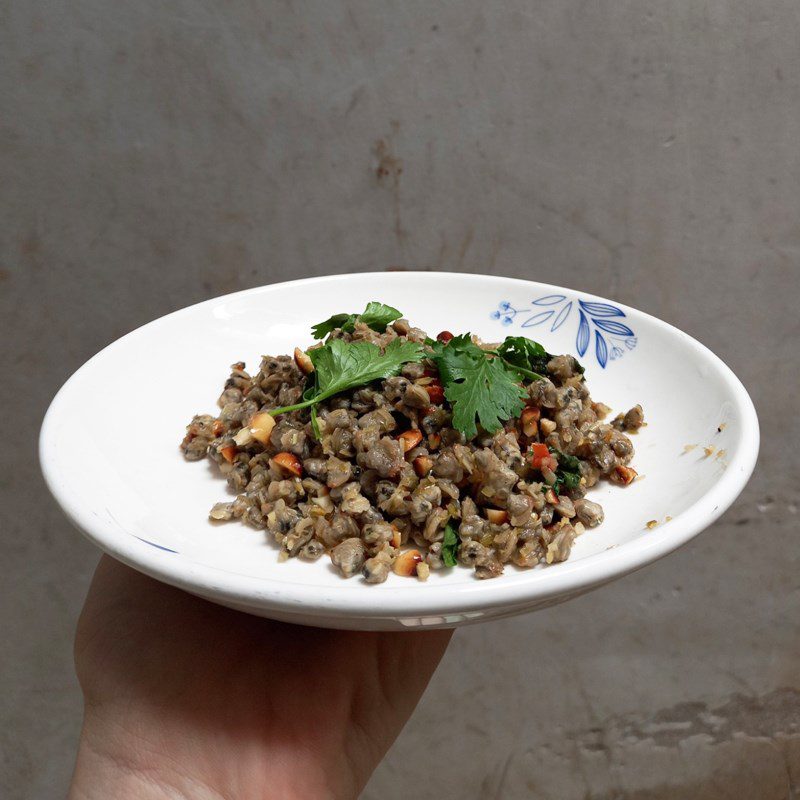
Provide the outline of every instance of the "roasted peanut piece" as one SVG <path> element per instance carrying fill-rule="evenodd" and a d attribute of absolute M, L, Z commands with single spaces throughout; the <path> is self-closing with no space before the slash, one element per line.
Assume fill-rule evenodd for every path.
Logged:
<path fill-rule="evenodd" d="M 547 436 L 555 431 L 557 426 L 555 421 L 546 418 L 539 421 L 539 426 L 543 434 L 543 435 Z"/>
<path fill-rule="evenodd" d="M 234 441 L 238 447 L 243 447 L 250 443 L 254 438 L 250 429 L 246 427 L 244 427 L 233 437 Z"/>
<path fill-rule="evenodd" d="M 422 439 L 422 433 L 418 430 L 408 430 L 398 435 L 397 439 L 400 441 L 404 453 L 408 452 L 418 445 Z"/>
<path fill-rule="evenodd" d="M 302 477 L 303 472 L 303 468 L 301 463 L 297 456 L 291 453 L 285 452 L 281 452 L 276 455 L 273 460 L 280 468 L 298 477 Z"/>
<path fill-rule="evenodd" d="M 399 548 L 401 544 L 402 540 L 402 536 L 400 531 L 396 526 L 392 525 L 392 534 L 391 543 L 394 548 Z"/>
<path fill-rule="evenodd" d="M 422 563 L 424 559 L 418 550 L 409 550 L 400 554 L 395 560 L 393 565 L 393 569 L 396 574 L 403 576 L 411 576 L 416 574 L 418 564 Z"/>
<path fill-rule="evenodd" d="M 250 422 L 250 432 L 254 438 L 265 445 L 269 440 L 270 435 L 275 425 L 275 418 L 267 412 L 261 412 L 254 415 Z"/>
<path fill-rule="evenodd" d="M 508 521 L 508 515 L 507 511 L 502 509 L 486 508 L 485 513 L 487 520 L 491 523 L 499 525 Z"/>
<path fill-rule="evenodd" d="M 525 435 L 529 437 L 535 436 L 538 432 L 538 421 L 540 417 L 540 410 L 535 407 L 526 407 L 522 412 L 520 417 L 522 430 Z"/>
<path fill-rule="evenodd" d="M 311 359 L 308 354 L 298 347 L 294 348 L 294 359 L 299 369 L 306 375 L 311 374 L 315 370 Z"/>
<path fill-rule="evenodd" d="M 419 456 L 413 460 L 413 466 L 416 473 L 419 477 L 424 477 L 429 474 L 433 466 L 433 462 L 432 459 L 426 456 Z"/>
<path fill-rule="evenodd" d="M 547 503 L 554 506 L 558 504 L 559 500 L 557 495 L 554 490 L 551 488 L 546 491 L 545 496 Z"/>
<path fill-rule="evenodd" d="M 636 470 L 630 467 L 622 465 L 618 465 L 614 470 L 609 477 L 612 481 L 621 485 L 628 485 L 634 481 L 637 476 Z"/>

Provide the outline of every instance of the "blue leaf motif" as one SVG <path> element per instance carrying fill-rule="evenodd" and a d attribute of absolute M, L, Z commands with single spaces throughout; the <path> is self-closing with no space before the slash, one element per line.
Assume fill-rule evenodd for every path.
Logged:
<path fill-rule="evenodd" d="M 596 317 L 612 317 L 616 316 L 625 317 L 623 310 L 609 304 L 604 303 L 578 300 L 580 305 L 589 315 Z"/>
<path fill-rule="evenodd" d="M 564 301 L 567 298 L 563 295 L 548 295 L 533 301 L 532 300 L 533 305 L 548 306 L 552 305 L 556 305 Z"/>
<path fill-rule="evenodd" d="M 586 316 L 582 310 L 579 312 L 580 320 L 576 342 L 576 346 L 578 353 L 582 357 L 586 354 L 590 339 L 590 328 Z"/>
<path fill-rule="evenodd" d="M 134 537 L 147 544 L 153 547 L 166 552 L 178 554 L 178 551 L 172 549 L 167 547 L 145 539 L 134 534 Z"/>
<path fill-rule="evenodd" d="M 520 326 L 523 328 L 532 327 L 540 324 L 544 322 L 554 314 L 554 310 L 550 310 L 541 312 L 531 317 Z"/>
<path fill-rule="evenodd" d="M 551 327 L 551 332 L 555 332 L 565 322 L 571 311 L 573 304 L 571 301 L 565 305 L 556 317 Z"/>
<path fill-rule="evenodd" d="M 627 316 L 622 309 L 610 303 L 585 300 L 576 297 L 572 299 L 562 294 L 550 294 L 531 301 L 531 306 L 526 309 L 515 307 L 508 300 L 501 300 L 490 314 L 490 318 L 499 322 L 505 327 L 517 325 L 524 329 L 547 324 L 550 332 L 556 332 L 570 321 L 573 307 L 577 309 L 578 321 L 575 343 L 576 352 L 581 357 L 586 357 L 594 341 L 594 355 L 600 367 L 605 369 L 610 361 L 615 361 L 623 357 L 626 352 L 636 348 L 638 340 L 632 328 L 621 320 Z"/>
<path fill-rule="evenodd" d="M 608 333 L 621 336 L 634 336 L 633 331 L 625 325 L 619 322 L 611 320 L 593 319 L 596 327 Z"/>
<path fill-rule="evenodd" d="M 605 368 L 608 358 L 608 348 L 605 339 L 599 331 L 595 331 L 595 347 L 597 360 L 602 368 Z"/>

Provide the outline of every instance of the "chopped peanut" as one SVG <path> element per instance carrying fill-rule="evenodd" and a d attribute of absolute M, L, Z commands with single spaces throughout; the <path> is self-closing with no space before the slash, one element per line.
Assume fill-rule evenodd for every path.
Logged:
<path fill-rule="evenodd" d="M 267 412 L 261 412 L 254 415 L 250 422 L 250 432 L 254 438 L 265 445 L 269 440 L 270 435 L 275 425 L 275 418 Z"/>
<path fill-rule="evenodd" d="M 314 372 L 314 367 L 311 359 L 308 354 L 298 347 L 294 348 L 294 359 L 298 367 L 304 374 L 308 375 Z"/>
<path fill-rule="evenodd" d="M 634 481 L 637 476 L 637 472 L 632 468 L 627 466 L 619 465 L 614 470 L 609 477 L 613 482 L 623 485 L 628 485 Z"/>
<path fill-rule="evenodd" d="M 499 525 L 505 523 L 508 519 L 508 515 L 507 511 L 502 509 L 486 508 L 485 513 L 487 520 L 491 523 Z"/>
<path fill-rule="evenodd" d="M 335 509 L 334 503 L 328 495 L 323 495 L 321 496 L 311 498 L 311 503 L 315 505 L 322 510 L 324 515 L 332 513 Z"/>
<path fill-rule="evenodd" d="M 402 536 L 399 530 L 396 526 L 392 525 L 392 536 L 391 543 L 394 548 L 399 548 L 402 542 Z"/>
<path fill-rule="evenodd" d="M 547 503 L 551 505 L 558 505 L 559 500 L 557 495 L 553 489 L 549 488 L 545 493 L 545 498 Z"/>
<path fill-rule="evenodd" d="M 522 412 L 520 417 L 522 430 L 525 435 L 529 437 L 535 436 L 538 432 L 538 422 L 540 418 L 540 412 L 539 408 L 533 407 L 526 407 Z"/>
<path fill-rule="evenodd" d="M 245 427 L 240 430 L 233 438 L 237 446 L 241 447 L 245 446 L 251 442 L 254 438 L 249 428 Z"/>
<path fill-rule="evenodd" d="M 285 452 L 281 452 L 276 455 L 273 460 L 277 465 L 286 471 L 298 477 L 302 477 L 303 471 L 302 465 L 298 457 L 291 453 Z"/>
<path fill-rule="evenodd" d="M 418 445 L 422 439 L 422 433 L 418 430 L 412 429 L 399 434 L 397 438 L 400 442 L 404 453 L 408 452 Z"/>
<path fill-rule="evenodd" d="M 546 418 L 540 420 L 539 425 L 543 434 L 546 436 L 550 434 L 555 431 L 557 426 L 555 421 Z"/>
<path fill-rule="evenodd" d="M 432 459 L 426 456 L 418 456 L 413 461 L 413 467 L 418 477 L 424 477 L 429 474 L 433 466 L 433 462 Z"/>
<path fill-rule="evenodd" d="M 403 576 L 408 576 L 415 575 L 419 564 L 423 562 L 423 557 L 418 550 L 409 550 L 400 554 L 395 560 L 393 565 L 393 569 L 396 574 Z"/>

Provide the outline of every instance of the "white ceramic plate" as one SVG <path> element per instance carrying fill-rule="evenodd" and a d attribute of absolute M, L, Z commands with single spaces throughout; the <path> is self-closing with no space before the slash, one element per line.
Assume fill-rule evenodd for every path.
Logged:
<path fill-rule="evenodd" d="M 72 522 L 103 550 L 140 571 L 214 601 L 255 614 L 303 624 L 360 629 L 395 629 L 419 626 L 443 627 L 515 614 L 563 601 L 639 568 L 684 544 L 718 518 L 738 495 L 754 469 L 759 443 L 758 421 L 750 397 L 730 369 L 710 351 L 684 333 L 644 313 L 584 293 L 542 284 L 487 276 L 435 273 L 379 273 L 325 277 L 257 288 L 201 303 L 161 318 L 116 341 L 90 360 L 67 381 L 50 406 L 41 431 L 40 458 L 48 486 Z M 592 396 L 619 411 L 641 402 L 649 425 L 633 438 L 637 450 L 633 464 L 643 478 L 625 489 L 605 484 L 588 495 L 605 508 L 605 523 L 579 537 L 568 562 L 531 570 L 508 567 L 500 578 L 481 582 L 462 567 L 432 573 L 427 584 L 391 575 L 386 584 L 368 585 L 360 578 L 341 579 L 325 557 L 312 564 L 295 559 L 279 564 L 276 548 L 263 533 L 236 522 L 213 526 L 206 517 L 212 503 L 231 497 L 225 482 L 208 461 L 186 463 L 177 446 L 193 413 L 212 412 L 231 363 L 241 359 L 254 369 L 262 353 L 279 354 L 311 343 L 310 326 L 336 312 L 361 310 L 373 298 L 392 304 L 433 336 L 440 330 L 471 331 L 492 342 L 514 332 L 541 341 L 550 352 L 576 354 L 583 363 Z"/>

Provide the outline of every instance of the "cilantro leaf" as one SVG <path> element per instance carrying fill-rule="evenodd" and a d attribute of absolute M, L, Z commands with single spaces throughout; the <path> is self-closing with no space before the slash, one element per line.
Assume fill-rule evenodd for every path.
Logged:
<path fill-rule="evenodd" d="M 378 332 L 384 332 L 390 323 L 402 317 L 402 313 L 398 310 L 390 306 L 373 301 L 367 304 L 367 306 L 364 312 L 359 316 L 358 320 L 369 327 Z"/>
<path fill-rule="evenodd" d="M 552 357 L 541 344 L 522 336 L 507 337 L 497 349 L 498 354 L 509 363 L 518 368 L 527 372 L 531 371 L 540 377 L 546 373 L 548 362 Z"/>
<path fill-rule="evenodd" d="M 328 319 L 322 322 L 312 326 L 312 334 L 315 339 L 321 339 L 337 328 L 341 328 L 355 318 L 355 315 L 341 313 L 332 316 Z"/>
<path fill-rule="evenodd" d="M 361 322 L 376 331 L 382 333 L 391 322 L 402 317 L 402 313 L 397 309 L 375 301 L 370 301 L 361 315 L 343 313 L 337 314 L 324 321 L 313 326 L 312 331 L 313 337 L 320 340 L 337 328 L 349 332 L 353 332 L 356 322 Z"/>
<path fill-rule="evenodd" d="M 346 342 L 335 338 L 323 347 L 308 351 L 316 371 L 318 389 L 317 402 L 333 395 L 354 387 L 367 384 L 375 380 L 386 378 L 397 374 L 404 363 L 419 361 L 426 356 L 421 344 L 394 338 L 382 353 L 378 346 L 368 342 Z"/>
<path fill-rule="evenodd" d="M 490 355 L 472 342 L 469 333 L 451 339 L 445 346 L 433 347 L 432 359 L 436 362 L 445 391 L 445 397 L 453 407 L 453 426 L 469 438 L 477 435 L 476 418 L 487 432 L 492 433 L 502 427 L 502 421 L 518 415 L 524 406 L 523 398 L 527 394 L 518 382 L 518 375 L 499 358 Z"/>
<path fill-rule="evenodd" d="M 442 381 L 445 386 L 463 378 L 464 364 L 471 360 L 478 360 L 486 357 L 484 351 L 472 342 L 471 335 L 467 333 L 455 337 L 447 343 L 436 341 L 430 345 L 433 352 L 432 357 L 436 363 Z"/>
<path fill-rule="evenodd" d="M 313 392 L 307 388 L 300 403 L 271 410 L 270 414 L 275 415 L 313 406 L 325 399 L 349 389 L 398 374 L 403 364 L 422 360 L 427 355 L 419 343 L 394 339 L 383 351 L 377 346 L 368 342 L 346 342 L 340 339 L 333 339 L 323 346 L 307 352 L 314 366 L 315 383 Z"/>
<path fill-rule="evenodd" d="M 552 452 L 556 454 L 558 461 L 558 466 L 556 472 L 556 484 L 553 486 L 557 494 L 562 486 L 568 489 L 576 489 L 580 483 L 581 476 L 580 461 L 577 457 L 566 454 L 554 448 Z"/>
<path fill-rule="evenodd" d="M 506 337 L 506 338 L 496 351 L 505 361 L 520 370 L 522 374 L 528 377 L 540 378 L 547 374 L 547 364 L 554 356 L 547 352 L 541 344 L 522 336 Z M 585 370 L 575 359 L 575 372 L 583 374 Z"/>
<path fill-rule="evenodd" d="M 443 562 L 446 567 L 452 567 L 457 565 L 457 559 L 456 554 L 460 542 L 458 534 L 452 521 L 448 521 L 444 530 L 444 537 L 442 543 L 441 553 Z"/>

